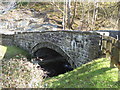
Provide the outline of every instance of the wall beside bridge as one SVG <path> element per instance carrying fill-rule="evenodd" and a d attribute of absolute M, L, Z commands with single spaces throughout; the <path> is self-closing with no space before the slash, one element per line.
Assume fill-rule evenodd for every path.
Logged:
<path fill-rule="evenodd" d="M 14 45 L 14 35 L 12 34 L 13 35 L 4 34 L 0 34 L 0 45 L 6 45 L 10 46 Z"/>

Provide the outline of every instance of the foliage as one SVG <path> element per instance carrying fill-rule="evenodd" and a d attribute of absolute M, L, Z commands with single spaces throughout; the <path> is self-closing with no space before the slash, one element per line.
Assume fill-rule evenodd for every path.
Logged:
<path fill-rule="evenodd" d="M 109 68 L 109 63 L 110 63 L 108 59 L 104 58 L 103 58 L 96 60 L 81 66 L 81 67 L 78 68 L 70 72 L 68 72 L 52 78 L 46 79 L 44 85 L 48 88 L 118 88 L 119 85 L 120 87 L 120 83 L 117 82 L 118 77 L 117 72 L 118 74 L 117 69 L 118 68 Z"/>

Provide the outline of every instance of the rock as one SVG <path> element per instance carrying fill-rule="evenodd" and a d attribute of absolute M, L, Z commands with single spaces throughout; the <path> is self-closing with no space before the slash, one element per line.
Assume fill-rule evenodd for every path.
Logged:
<path fill-rule="evenodd" d="M 48 18 L 46 13 L 40 13 L 42 12 L 33 11 L 28 9 L 24 10 L 26 9 L 14 9 L 11 11 L 7 11 L 9 12 L 5 14 L 0 16 L 0 29 L 16 31 L 16 30 L 19 31 L 38 31 L 43 30 L 41 31 L 46 30 L 56 30 L 59 26 L 49 23 L 49 18 Z"/>
<path fill-rule="evenodd" d="M 15 8 L 16 3 L 15 0 L 11 1 L 13 2 L 0 2 L 0 14 L 4 14 L 8 12 L 10 10 L 14 8 Z"/>

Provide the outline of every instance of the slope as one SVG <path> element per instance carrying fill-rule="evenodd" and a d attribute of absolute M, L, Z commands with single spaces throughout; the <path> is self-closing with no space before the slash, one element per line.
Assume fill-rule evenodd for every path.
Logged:
<path fill-rule="evenodd" d="M 80 67 L 70 72 L 68 72 L 52 78 L 46 79 L 44 83 L 45 87 L 50 88 L 118 88 L 120 85 L 119 81 L 118 83 L 117 81 L 118 77 L 118 72 L 117 68 L 109 68 L 109 63 L 111 62 L 107 59 L 105 58 L 101 58 L 96 60 L 95 60 Z"/>

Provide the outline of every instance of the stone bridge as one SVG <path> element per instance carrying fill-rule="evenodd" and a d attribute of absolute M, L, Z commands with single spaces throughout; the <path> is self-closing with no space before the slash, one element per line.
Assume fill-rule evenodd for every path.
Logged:
<path fill-rule="evenodd" d="M 81 65 L 99 57 L 104 53 L 106 54 L 108 51 L 110 55 L 111 54 L 113 45 L 114 46 L 117 47 L 119 47 L 120 44 L 118 44 L 119 40 L 118 39 L 119 33 L 115 34 L 116 36 L 117 37 L 104 36 L 100 34 L 106 34 L 106 31 L 105 33 L 101 32 L 90 32 L 72 31 L 68 31 L 62 30 L 64 31 L 50 31 L 32 32 L 16 32 L 15 34 L 11 35 L 6 35 L 2 34 L 1 36 L 2 38 L 2 42 L 0 42 L 4 45 L 15 45 L 20 47 L 28 51 L 32 56 L 36 57 L 41 58 L 45 61 L 51 62 L 56 60 L 56 61 L 60 63 L 60 62 L 69 63 L 72 67 L 73 68 L 79 67 Z M 117 55 L 120 56 L 119 53 L 119 49 Z M 46 62 L 42 62 L 40 63 L 44 63 Z M 117 44 L 118 46 L 116 46 Z"/>

